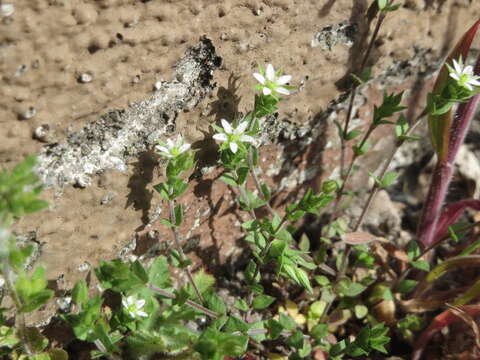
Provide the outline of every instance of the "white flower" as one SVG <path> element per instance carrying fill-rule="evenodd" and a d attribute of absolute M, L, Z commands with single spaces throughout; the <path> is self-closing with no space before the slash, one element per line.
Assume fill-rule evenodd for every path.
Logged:
<path fill-rule="evenodd" d="M 450 77 L 456 80 L 459 85 L 466 88 L 472 92 L 474 86 L 480 86 L 479 76 L 474 75 L 473 68 L 472 66 L 464 66 L 461 56 L 458 61 L 453 60 L 453 68 L 447 64 L 447 69 L 448 67 Z"/>
<path fill-rule="evenodd" d="M 239 124 L 236 128 L 233 128 L 230 123 L 228 123 L 225 119 L 221 119 L 221 123 L 223 128 L 223 131 L 214 135 L 213 138 L 217 140 L 222 141 L 228 142 L 230 149 L 233 153 L 236 153 L 238 149 L 238 142 L 248 142 L 252 143 L 256 140 L 251 136 L 244 134 L 248 126 L 248 121 L 244 121 Z"/>
<path fill-rule="evenodd" d="M 271 64 L 268 64 L 266 68 L 265 74 L 257 73 L 252 74 L 258 82 L 262 85 L 262 91 L 265 96 L 267 96 L 275 92 L 285 95 L 289 95 L 290 93 L 288 89 L 282 86 L 291 81 L 292 75 L 286 75 L 276 76 L 278 75 Z"/>
<path fill-rule="evenodd" d="M 129 296 L 129 297 L 122 299 L 122 304 L 125 309 L 132 318 L 141 317 L 146 317 L 149 315 L 145 312 L 141 310 L 145 304 L 145 300 L 143 299 L 137 299 L 132 296 Z"/>
<path fill-rule="evenodd" d="M 184 143 L 184 138 L 180 135 L 178 135 L 174 143 L 171 139 L 167 139 L 167 143 L 165 144 L 156 145 L 155 149 L 160 152 L 158 153 L 165 157 L 169 158 L 173 158 L 181 154 L 190 149 L 191 145 L 187 143 Z"/>

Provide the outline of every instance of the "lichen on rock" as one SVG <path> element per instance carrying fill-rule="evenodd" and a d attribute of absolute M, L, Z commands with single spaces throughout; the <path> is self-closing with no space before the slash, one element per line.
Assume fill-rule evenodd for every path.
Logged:
<path fill-rule="evenodd" d="M 107 169 L 126 170 L 128 160 L 145 151 L 163 135 L 171 133 L 175 130 L 175 122 L 177 115 L 180 111 L 190 110 L 200 102 L 216 85 L 212 83 L 213 71 L 221 64 L 221 58 L 216 55 L 214 46 L 208 38 L 202 37 L 197 45 L 188 49 L 184 57 L 175 65 L 176 80 L 161 82 L 153 95 L 147 100 L 131 104 L 128 109 L 110 111 L 98 120 L 88 124 L 81 130 L 70 135 L 66 142 L 45 146 L 38 155 L 39 163 L 37 170 L 42 182 L 48 187 L 61 186 L 67 184 L 75 184 L 82 187 L 88 186 L 91 180 L 91 176 Z"/>

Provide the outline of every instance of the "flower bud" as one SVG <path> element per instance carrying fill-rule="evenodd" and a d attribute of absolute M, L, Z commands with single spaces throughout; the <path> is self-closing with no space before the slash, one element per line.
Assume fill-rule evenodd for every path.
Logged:
<path fill-rule="evenodd" d="M 326 180 L 322 185 L 322 191 L 325 193 L 331 193 L 337 190 L 338 188 L 338 184 L 336 180 Z"/>

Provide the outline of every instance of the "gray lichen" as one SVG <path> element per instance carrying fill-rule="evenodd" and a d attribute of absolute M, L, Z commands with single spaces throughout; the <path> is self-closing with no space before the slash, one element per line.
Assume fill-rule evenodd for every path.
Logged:
<path fill-rule="evenodd" d="M 38 173 L 43 183 L 48 187 L 61 186 L 67 184 L 75 184 L 82 187 L 89 185 L 91 181 L 91 176 L 108 169 L 126 170 L 128 160 L 145 151 L 163 135 L 171 133 L 175 130 L 175 122 L 177 115 L 180 111 L 189 110 L 198 104 L 215 86 L 211 81 L 213 71 L 221 64 L 221 58 L 216 55 L 215 50 L 210 40 L 203 36 L 197 46 L 188 49 L 184 57 L 175 65 L 176 79 L 169 82 L 164 81 L 160 83 L 156 92 L 147 100 L 131 104 L 129 108 L 124 110 L 115 110 L 101 116 L 99 120 L 88 124 L 80 131 L 70 135 L 66 142 L 47 146 L 43 148 L 39 155 Z"/>
<path fill-rule="evenodd" d="M 321 48 L 327 50 L 331 50 L 338 43 L 343 44 L 347 46 L 353 46 L 357 32 L 357 25 L 352 23 L 342 22 L 344 23 L 330 25 L 323 28 L 318 32 L 314 34 L 314 36 L 311 42 L 311 47 L 316 47 L 320 46 Z"/>

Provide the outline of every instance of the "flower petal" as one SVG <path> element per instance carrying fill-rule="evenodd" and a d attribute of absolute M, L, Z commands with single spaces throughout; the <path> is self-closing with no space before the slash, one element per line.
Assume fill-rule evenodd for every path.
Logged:
<path fill-rule="evenodd" d="M 282 87 L 278 87 L 277 89 L 276 87 L 276 92 L 281 93 L 279 94 L 290 95 L 290 93 L 288 89 Z"/>
<path fill-rule="evenodd" d="M 463 74 L 473 75 L 473 66 L 469 66 L 471 65 L 467 66 L 463 69 Z"/>
<path fill-rule="evenodd" d="M 158 145 L 154 147 L 156 148 L 155 149 L 160 152 L 167 153 L 167 154 L 169 153 L 169 149 L 167 149 L 167 148 L 163 146 Z"/>
<path fill-rule="evenodd" d="M 228 139 L 227 135 L 225 134 L 220 133 L 213 135 L 213 139 L 221 141 L 227 141 Z"/>
<path fill-rule="evenodd" d="M 232 134 L 233 132 L 233 130 L 229 122 L 224 119 L 221 119 L 221 122 L 222 126 L 227 134 Z"/>
<path fill-rule="evenodd" d="M 238 149 L 238 144 L 236 142 L 232 142 L 228 145 L 230 145 L 230 148 L 233 153 L 236 153 Z"/>
<path fill-rule="evenodd" d="M 451 73 L 449 74 L 450 76 L 451 77 L 457 81 L 461 80 L 460 79 L 460 77 L 456 74 L 458 73 Z"/>
<path fill-rule="evenodd" d="M 456 60 L 453 60 L 453 65 L 455 69 L 456 72 L 458 73 L 462 73 L 462 66 L 463 68 L 462 63 L 461 57 L 458 63 Z"/>
<path fill-rule="evenodd" d="M 240 134 L 244 133 L 248 126 L 248 121 L 244 121 L 240 123 L 234 131 L 235 134 Z"/>
<path fill-rule="evenodd" d="M 170 150 L 171 149 L 175 146 L 174 142 L 170 139 L 167 139 L 167 146 Z"/>
<path fill-rule="evenodd" d="M 251 137 L 253 136 L 246 135 L 242 135 L 240 138 L 241 141 L 248 142 L 252 143 L 255 142 L 255 138 Z"/>
<path fill-rule="evenodd" d="M 465 86 L 468 90 L 473 91 L 473 87 L 468 83 L 465 83 L 464 86 L 464 88 Z"/>
<path fill-rule="evenodd" d="M 138 311 L 137 314 L 137 316 L 144 317 L 148 317 L 148 314 L 146 312 L 142 311 Z"/>
<path fill-rule="evenodd" d="M 263 94 L 266 96 L 270 95 L 272 93 L 271 89 L 267 87 L 263 87 Z"/>
<path fill-rule="evenodd" d="M 179 148 L 179 152 L 182 153 L 190 149 L 191 145 L 191 144 L 186 143 L 184 144 Z"/>
<path fill-rule="evenodd" d="M 137 300 L 135 304 L 137 308 L 137 309 L 141 309 L 145 304 L 146 301 L 144 299 L 140 299 L 138 300 Z"/>
<path fill-rule="evenodd" d="M 475 86 L 480 86 L 480 81 L 476 79 L 471 79 L 473 80 L 469 80 L 468 83 Z"/>
<path fill-rule="evenodd" d="M 275 71 L 272 65 L 273 64 L 268 64 L 266 68 L 266 76 L 267 80 L 272 81 L 276 80 L 275 79 Z"/>
<path fill-rule="evenodd" d="M 291 81 L 292 76 L 290 75 L 283 75 L 278 78 L 276 82 L 278 85 L 282 85 L 286 84 Z"/>
<path fill-rule="evenodd" d="M 265 78 L 262 74 L 258 73 L 253 73 L 254 78 L 263 85 L 266 83 L 266 79 Z"/>

